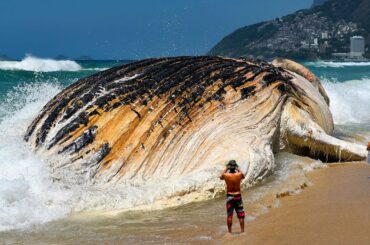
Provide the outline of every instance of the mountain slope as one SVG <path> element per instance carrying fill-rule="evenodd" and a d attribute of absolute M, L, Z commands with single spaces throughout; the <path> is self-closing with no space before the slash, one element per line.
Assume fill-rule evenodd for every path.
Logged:
<path fill-rule="evenodd" d="M 330 0 L 321 5 L 310 9 L 298 11 L 295 13 L 281 18 L 244 27 L 239 29 L 227 36 L 213 48 L 209 53 L 212 55 L 218 55 L 234 57 L 245 56 L 250 56 L 268 58 L 279 56 L 294 58 L 328 58 L 334 52 L 348 52 L 349 44 L 349 37 L 356 35 L 363 35 L 366 39 L 367 45 L 370 45 L 370 0 Z"/>

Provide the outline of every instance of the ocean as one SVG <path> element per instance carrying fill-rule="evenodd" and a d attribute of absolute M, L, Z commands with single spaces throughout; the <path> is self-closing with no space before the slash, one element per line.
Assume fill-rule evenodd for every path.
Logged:
<path fill-rule="evenodd" d="M 178 242 L 182 243 L 202 241 L 207 242 L 225 233 L 224 216 L 224 204 L 221 196 L 212 200 L 187 204 L 183 206 L 161 209 L 160 203 L 155 210 L 130 211 L 130 207 L 140 198 L 147 198 L 150 202 L 150 192 L 143 196 L 134 191 L 129 199 L 122 200 L 116 193 L 107 193 L 103 190 L 88 191 L 69 188 L 53 183 L 50 177 L 45 160 L 34 154 L 23 140 L 26 128 L 46 103 L 64 88 L 81 78 L 117 65 L 128 63 L 129 61 L 61 61 L 31 57 L 27 57 L 20 61 L 0 61 L 0 243 L 54 243 L 71 244 L 79 242 L 98 243 L 103 242 L 148 243 Z M 333 62 L 320 61 L 303 63 L 320 78 L 331 100 L 330 106 L 336 126 L 335 132 L 336 136 L 365 144 L 370 138 L 370 62 L 357 63 L 349 62 Z M 302 188 L 311 184 L 305 173 L 325 166 L 322 162 L 286 153 L 278 153 L 276 173 L 257 186 L 245 191 L 248 216 L 247 220 L 251 221 L 272 207 L 279 205 L 278 195 L 300 192 Z M 126 212 L 115 212 L 125 208 Z"/>

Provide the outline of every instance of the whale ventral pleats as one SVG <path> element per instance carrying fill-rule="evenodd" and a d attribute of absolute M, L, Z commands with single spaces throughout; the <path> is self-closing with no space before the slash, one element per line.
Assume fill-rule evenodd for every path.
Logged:
<path fill-rule="evenodd" d="M 123 105 L 132 104 L 146 105 L 155 96 L 160 98 L 171 90 L 166 99 L 174 103 L 177 101 L 178 111 L 188 111 L 187 107 L 198 102 L 206 95 L 205 102 L 209 102 L 213 100 L 221 100 L 227 86 L 231 86 L 235 89 L 251 81 L 262 72 L 268 72 L 261 81 L 263 87 L 279 79 L 283 81 L 287 80 L 270 65 L 266 63 L 255 64 L 250 61 L 245 61 L 225 59 L 218 57 L 179 57 L 175 58 L 150 59 L 111 69 L 84 79 L 66 89 L 44 108 L 44 112 L 48 111 L 47 116 L 37 134 L 36 145 L 44 143 L 49 130 L 57 123 L 73 118 L 72 123 L 60 129 L 54 141 L 57 143 L 60 139 L 61 135 L 65 136 L 78 128 L 81 124 L 86 125 L 89 120 L 89 116 L 99 113 L 97 109 L 108 111 Z M 256 88 L 255 84 L 249 88 L 243 88 L 243 98 L 246 98 L 246 91 L 251 95 Z M 217 85 L 217 89 L 205 95 L 206 87 Z M 81 112 L 85 105 L 95 110 L 88 112 Z M 33 133 L 34 127 L 30 127 L 27 134 L 26 139 Z M 140 117 L 140 113 L 135 109 L 130 109 Z M 248 73 L 253 73 L 249 79 L 244 76 Z M 121 79 L 127 77 L 131 79 Z"/>
<path fill-rule="evenodd" d="M 46 151 L 50 153 L 55 175 L 68 169 L 75 172 L 79 183 L 86 179 L 97 178 L 100 182 L 125 181 L 137 178 L 144 180 L 157 175 L 183 175 L 212 162 L 221 161 L 223 157 L 241 156 L 245 158 L 255 157 L 267 149 L 267 158 L 264 169 L 254 168 L 255 174 L 250 174 L 251 178 L 260 179 L 271 171 L 273 163 L 272 148 L 280 142 L 269 143 L 269 140 L 278 140 L 286 134 L 280 124 L 284 120 L 280 118 L 288 103 L 298 109 L 300 113 L 290 110 L 297 115 L 306 113 L 314 117 L 314 121 L 330 130 L 330 124 L 323 120 L 331 116 L 326 107 L 320 112 L 323 99 L 320 94 L 318 81 L 312 86 L 309 82 L 303 81 L 299 85 L 300 77 L 294 73 L 260 60 L 234 59 L 219 57 L 200 56 L 198 57 L 180 57 L 148 59 L 116 67 L 82 79 L 66 88 L 48 103 L 28 128 L 25 138 L 36 151 Z M 254 154 L 245 153 L 245 149 L 256 149 L 263 146 Z M 238 148 L 228 148 L 225 142 L 232 144 L 239 142 Z M 298 136 L 285 137 L 300 143 Z"/>

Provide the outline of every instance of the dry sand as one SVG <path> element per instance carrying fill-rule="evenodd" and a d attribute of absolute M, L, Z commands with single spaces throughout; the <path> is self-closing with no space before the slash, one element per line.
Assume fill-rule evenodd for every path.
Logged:
<path fill-rule="evenodd" d="M 317 170 L 308 175 L 313 185 L 303 191 L 299 195 L 289 196 L 282 198 L 282 204 L 279 208 L 271 209 L 270 212 L 259 217 L 254 221 L 246 224 L 246 232 L 242 235 L 235 234 L 227 235 L 222 238 L 221 243 L 226 244 L 344 244 L 370 244 L 370 164 L 348 164 L 344 165 L 334 165 L 328 168 Z M 239 227 L 235 226 L 235 231 L 239 231 Z"/>

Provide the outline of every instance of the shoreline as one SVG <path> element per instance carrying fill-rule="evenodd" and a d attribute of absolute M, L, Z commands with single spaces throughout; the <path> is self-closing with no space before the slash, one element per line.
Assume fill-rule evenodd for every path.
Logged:
<path fill-rule="evenodd" d="M 186 205 L 182 207 L 155 211 L 130 212 L 115 216 L 101 217 L 92 216 L 74 217 L 53 221 L 44 225 L 34 227 L 30 229 L 0 232 L 1 240 L 6 243 L 19 243 L 38 244 L 42 243 L 65 244 L 85 243 L 89 241 L 93 244 L 103 241 L 107 243 L 128 244 L 146 243 L 153 244 L 173 243 L 182 244 L 305 244 L 370 244 L 370 234 L 367 230 L 370 226 L 370 164 L 360 163 L 353 164 L 337 164 L 305 173 L 306 179 L 309 183 L 304 189 L 285 193 L 279 197 L 272 196 L 273 191 L 266 198 L 254 204 L 251 190 L 243 193 L 244 205 L 247 216 L 244 234 L 239 234 L 239 225 L 235 215 L 233 226 L 234 234 L 227 234 L 225 210 L 223 198 Z M 260 187 L 271 189 L 266 183 Z M 293 175 L 288 178 L 297 178 Z"/>
<path fill-rule="evenodd" d="M 370 223 L 370 164 L 362 163 L 355 164 L 338 164 L 332 165 L 328 168 L 319 169 L 307 174 L 313 185 L 307 188 L 298 195 L 286 196 L 280 199 L 283 204 L 279 207 L 270 209 L 268 213 L 260 216 L 256 220 L 246 223 L 245 234 L 237 234 L 239 228 L 236 222 L 234 222 L 235 234 L 227 234 L 220 239 L 221 244 L 318 244 L 370 244 L 370 235 L 369 231 Z"/>

